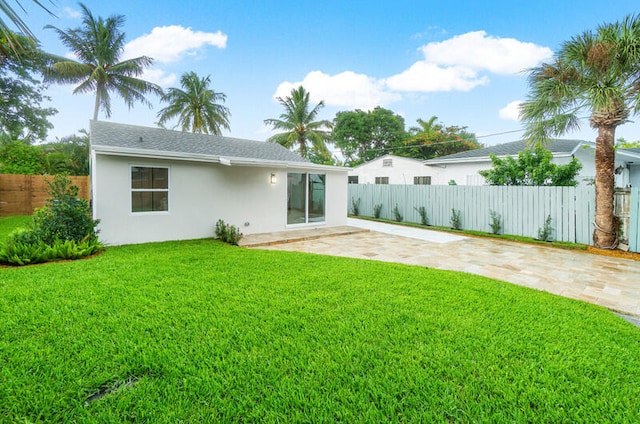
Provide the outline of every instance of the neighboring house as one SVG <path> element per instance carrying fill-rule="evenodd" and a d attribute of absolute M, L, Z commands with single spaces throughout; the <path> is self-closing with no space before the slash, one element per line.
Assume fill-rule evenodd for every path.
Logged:
<path fill-rule="evenodd" d="M 493 154 L 500 158 L 508 156 L 517 157 L 519 151 L 528 147 L 525 141 L 516 141 L 479 149 L 466 151 L 424 161 L 425 165 L 434 171 L 430 171 L 435 177 L 431 184 L 441 185 L 446 184 L 452 179 L 459 185 L 484 185 L 484 180 L 477 171 L 491 169 L 491 161 L 489 155 Z M 553 153 L 553 163 L 567 164 L 573 156 L 581 162 L 582 168 L 578 177 L 579 184 L 591 184 L 595 176 L 595 144 L 590 142 L 577 140 L 555 140 L 546 147 Z M 630 185 L 640 185 L 640 149 L 618 149 L 616 155 L 616 187 L 626 187 Z"/>
<path fill-rule="evenodd" d="M 220 219 L 239 228 L 243 234 L 259 233 L 328 226 L 346 225 L 347 211 L 347 168 L 313 164 L 278 144 L 96 121 L 92 121 L 90 126 L 91 150 L 91 181 L 94 218 L 99 219 L 100 238 L 107 244 L 114 245 L 159 241 L 213 237 L 215 224 Z"/>
<path fill-rule="evenodd" d="M 355 167 L 349 170 L 348 178 L 350 184 L 419 184 L 428 185 L 433 184 L 433 172 L 440 172 L 425 167 L 424 160 L 390 155 L 385 155 Z"/>

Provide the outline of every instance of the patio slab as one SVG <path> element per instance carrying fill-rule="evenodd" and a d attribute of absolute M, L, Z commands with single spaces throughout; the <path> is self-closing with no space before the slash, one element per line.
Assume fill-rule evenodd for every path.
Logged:
<path fill-rule="evenodd" d="M 247 245 L 267 249 L 296 251 L 402 263 L 472 273 L 600 305 L 616 312 L 634 317 L 640 317 L 640 261 L 598 255 L 582 251 L 560 249 L 537 245 L 505 241 L 488 238 L 466 237 L 424 229 L 412 228 L 355 219 L 349 219 L 349 227 L 327 232 L 331 237 L 325 237 L 320 230 L 306 230 L 298 234 L 298 239 L 287 237 L 285 241 L 279 243 L 275 232 L 268 243 Z"/>

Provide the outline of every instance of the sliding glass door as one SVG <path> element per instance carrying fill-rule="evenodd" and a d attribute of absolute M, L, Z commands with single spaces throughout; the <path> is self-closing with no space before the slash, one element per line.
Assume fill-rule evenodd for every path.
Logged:
<path fill-rule="evenodd" d="M 326 176 L 322 174 L 296 173 L 288 173 L 287 180 L 287 224 L 301 224 L 325 221 Z"/>

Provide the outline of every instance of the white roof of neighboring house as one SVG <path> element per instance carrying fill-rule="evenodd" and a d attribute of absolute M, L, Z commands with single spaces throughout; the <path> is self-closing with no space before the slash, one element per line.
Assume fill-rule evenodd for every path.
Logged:
<path fill-rule="evenodd" d="M 322 165 L 312 163 L 293 152 L 276 143 L 265 142 L 205 134 L 200 134 L 100 121 L 91 121 L 90 128 L 91 150 L 98 154 L 210 162 L 231 166 L 269 166 L 290 168 L 338 170 L 347 172 L 349 168 Z"/>

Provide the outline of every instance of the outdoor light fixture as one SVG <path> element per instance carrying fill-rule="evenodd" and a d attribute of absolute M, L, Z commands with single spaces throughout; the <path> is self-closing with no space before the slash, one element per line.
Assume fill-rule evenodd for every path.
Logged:
<path fill-rule="evenodd" d="M 270 178 L 270 182 L 271 184 L 275 184 L 277 181 L 276 175 L 275 173 L 271 173 Z"/>

